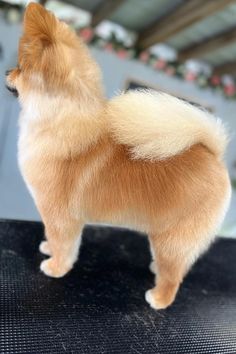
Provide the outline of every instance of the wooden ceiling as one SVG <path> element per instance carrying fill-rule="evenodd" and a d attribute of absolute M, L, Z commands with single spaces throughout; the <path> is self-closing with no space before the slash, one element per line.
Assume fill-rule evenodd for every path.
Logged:
<path fill-rule="evenodd" d="M 139 34 L 137 45 L 145 49 L 148 47 L 157 43 L 164 42 L 172 36 L 197 22 L 201 21 L 203 19 L 224 8 L 232 2 L 232 0 L 189 0 L 183 2 L 176 8 L 161 19 Z"/>
<path fill-rule="evenodd" d="M 92 16 L 91 24 L 95 27 L 104 20 L 108 19 L 136 32 L 137 34 L 137 40 L 136 45 L 141 49 L 146 49 L 158 43 L 167 43 L 177 50 L 179 60 L 184 61 L 190 59 L 199 59 L 204 60 L 214 66 L 214 72 L 218 74 L 236 74 L 236 0 L 144 0 L 95 0 L 91 1 L 79 0 L 69 0 L 66 1 L 91 12 Z"/>

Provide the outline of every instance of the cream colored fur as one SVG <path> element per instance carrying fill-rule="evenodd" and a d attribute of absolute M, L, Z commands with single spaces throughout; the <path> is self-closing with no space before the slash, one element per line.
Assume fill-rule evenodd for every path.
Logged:
<path fill-rule="evenodd" d="M 149 90 L 141 90 L 143 91 L 130 92 L 123 94 L 111 100 L 108 109 L 110 128 L 114 136 L 118 143 L 129 145 L 132 147 L 132 153 L 135 158 L 144 158 L 156 160 L 164 159 L 179 154 L 195 144 L 200 143 L 204 144 L 213 154 L 222 159 L 227 143 L 227 135 L 224 127 L 220 119 L 217 119 L 207 112 L 193 106 L 179 99 L 164 93 L 159 93 Z"/>

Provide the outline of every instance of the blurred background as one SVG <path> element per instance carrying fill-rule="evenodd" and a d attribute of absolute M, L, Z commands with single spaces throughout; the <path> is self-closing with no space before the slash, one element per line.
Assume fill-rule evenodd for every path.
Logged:
<path fill-rule="evenodd" d="M 231 137 L 226 157 L 234 191 L 231 205 L 220 234 L 224 236 L 236 237 L 236 81 L 236 0 L 141 0 L 88 0 L 48 1 L 44 0 L 40 2 L 76 30 L 89 45 L 93 55 L 102 68 L 107 97 L 111 97 L 121 91 L 141 87 L 149 87 L 172 94 L 210 111 L 221 118 L 228 127 Z M 21 177 L 17 164 L 17 142 L 19 105 L 17 101 L 5 88 L 5 71 L 17 64 L 17 48 L 21 30 L 22 18 L 26 2 L 18 0 L 0 1 L 0 219 L 39 220 L 39 215 Z"/>

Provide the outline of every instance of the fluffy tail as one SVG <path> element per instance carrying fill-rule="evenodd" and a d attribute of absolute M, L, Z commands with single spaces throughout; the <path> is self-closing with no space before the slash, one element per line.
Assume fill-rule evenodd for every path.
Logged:
<path fill-rule="evenodd" d="M 156 160 L 164 159 L 180 153 L 189 148 L 194 144 L 201 143 L 205 146 L 218 158 L 222 159 L 228 140 L 226 132 L 221 120 L 206 112 L 170 95 L 149 90 L 131 91 L 121 95 L 111 100 L 108 106 L 108 119 L 112 133 L 117 142 L 123 144 L 129 145 L 135 158 L 142 158 Z"/>

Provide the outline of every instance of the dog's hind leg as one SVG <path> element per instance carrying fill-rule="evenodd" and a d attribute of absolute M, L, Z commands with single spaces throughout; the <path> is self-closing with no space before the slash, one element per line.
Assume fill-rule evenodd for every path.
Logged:
<path fill-rule="evenodd" d="M 183 224 L 179 223 L 179 225 L 172 229 L 158 235 L 150 235 L 150 241 L 154 256 L 154 260 L 152 263 L 152 267 L 156 270 L 155 281 L 156 286 L 152 289 L 147 291 L 145 295 L 146 301 L 155 309 L 163 309 L 171 305 L 175 298 L 180 285 L 185 275 L 191 266 L 198 257 L 208 246 L 213 235 L 207 234 L 202 237 L 197 235 L 197 230 L 191 231 L 184 222 Z"/>
<path fill-rule="evenodd" d="M 155 309 L 163 309 L 169 306 L 174 300 L 183 278 L 197 258 L 208 248 L 223 219 L 229 199 L 226 194 L 225 201 L 213 206 L 210 202 L 207 210 L 207 202 L 204 207 L 198 210 L 191 215 L 191 213 L 184 219 L 179 221 L 175 226 L 161 234 L 150 234 L 149 237 L 154 260 L 151 267 L 156 270 L 155 281 L 155 287 L 147 292 L 145 296 L 147 302 Z"/>

